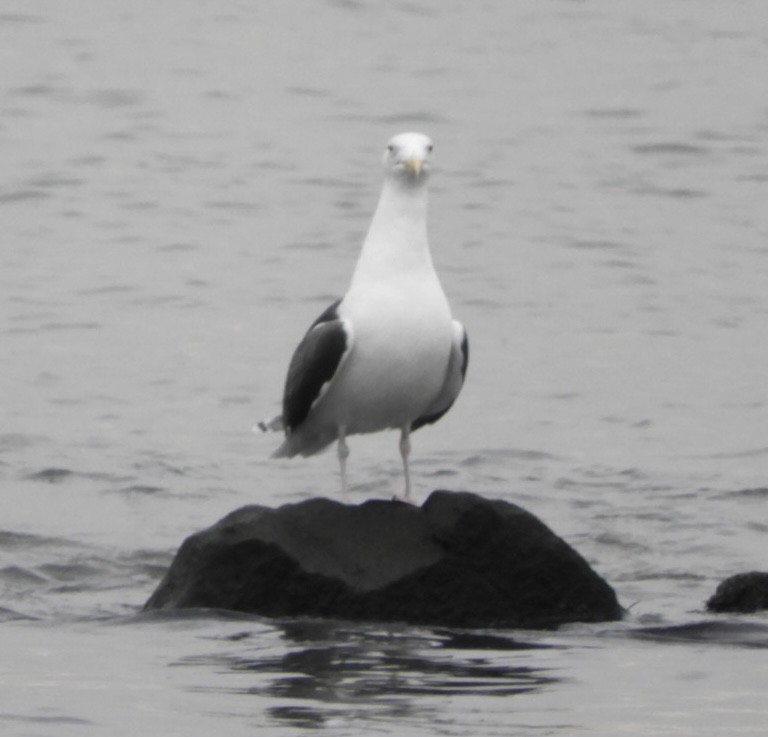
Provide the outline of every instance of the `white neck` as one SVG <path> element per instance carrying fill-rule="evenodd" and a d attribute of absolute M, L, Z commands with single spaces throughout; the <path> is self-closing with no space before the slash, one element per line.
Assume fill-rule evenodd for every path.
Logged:
<path fill-rule="evenodd" d="M 414 183 L 402 180 L 397 174 L 391 173 L 386 177 L 380 198 L 361 251 L 352 279 L 354 285 L 371 278 L 380 280 L 388 275 L 417 272 L 432 271 L 433 267 L 428 244 L 426 220 L 428 192 L 425 180 Z"/>

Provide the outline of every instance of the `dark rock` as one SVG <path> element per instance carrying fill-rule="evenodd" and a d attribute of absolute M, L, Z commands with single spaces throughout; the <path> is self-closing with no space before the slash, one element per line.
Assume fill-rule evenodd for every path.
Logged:
<path fill-rule="evenodd" d="M 196 607 L 229 609 L 276 617 L 314 616 L 468 627 L 541 627 L 577 621 L 619 620 L 623 612 L 611 587 L 597 575 L 577 552 L 524 509 L 503 501 L 489 501 L 474 494 L 434 491 L 421 508 L 396 502 L 370 500 L 356 507 L 318 498 L 274 509 L 258 506 L 243 507 L 183 543 L 164 579 L 146 604 L 146 610 Z"/>
<path fill-rule="evenodd" d="M 731 576 L 719 584 L 714 594 L 707 602 L 707 610 L 715 612 L 724 613 L 728 612 L 747 613 L 768 609 L 768 572 L 749 572 Z"/>

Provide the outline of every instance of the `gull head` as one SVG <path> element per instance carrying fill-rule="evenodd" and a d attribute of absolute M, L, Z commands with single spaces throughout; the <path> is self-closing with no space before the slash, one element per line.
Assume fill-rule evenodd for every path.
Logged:
<path fill-rule="evenodd" d="M 429 137 L 421 133 L 410 132 L 398 134 L 389 140 L 383 159 L 385 171 L 389 174 L 410 183 L 416 183 L 426 180 L 430 170 L 430 161 L 433 145 Z"/>

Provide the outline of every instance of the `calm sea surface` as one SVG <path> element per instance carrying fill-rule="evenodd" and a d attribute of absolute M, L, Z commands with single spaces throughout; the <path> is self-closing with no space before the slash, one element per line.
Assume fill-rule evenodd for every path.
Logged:
<path fill-rule="evenodd" d="M 764 735 L 768 718 L 768 616 L 713 617 L 702 606 L 723 576 L 768 566 L 768 5 L 760 0 L 441 2 L 186 2 L 7 1 L 0 14 L 0 732 L 15 737 L 274 735 L 579 735 Z M 276 504 L 339 492 L 335 454 L 288 462 L 268 460 L 278 439 L 251 433 L 253 423 L 277 410 L 286 364 L 298 338 L 323 307 L 345 289 L 379 189 L 381 148 L 393 133 L 416 128 L 436 142 L 430 227 L 433 255 L 453 305 L 471 335 L 472 361 L 463 396 L 445 420 L 413 437 L 417 496 L 436 488 L 467 489 L 522 504 L 575 546 L 614 587 L 630 614 L 622 623 L 539 632 L 492 632 L 479 637 L 422 628 L 216 616 L 145 617 L 138 614 L 184 537 L 245 503 Z M 401 490 L 397 437 L 352 438 L 353 502 Z"/>

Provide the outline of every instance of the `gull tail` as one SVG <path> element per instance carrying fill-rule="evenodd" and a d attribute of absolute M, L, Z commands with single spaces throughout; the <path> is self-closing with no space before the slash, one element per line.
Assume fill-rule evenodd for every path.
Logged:
<path fill-rule="evenodd" d="M 303 425 L 296 432 L 286 428 L 284 419 L 282 415 L 278 415 L 273 418 L 261 421 L 252 427 L 252 431 L 271 432 L 286 432 L 285 440 L 272 455 L 273 458 L 284 458 L 299 455 L 305 456 L 313 455 L 323 450 L 338 438 L 338 430 L 332 426 L 328 426 L 320 430 L 312 430 Z"/>
<path fill-rule="evenodd" d="M 284 431 L 285 427 L 283 417 L 282 415 L 278 415 L 272 418 L 258 422 L 253 428 L 254 433 L 257 429 L 263 432 L 271 432 L 269 431 L 277 432 Z"/>

